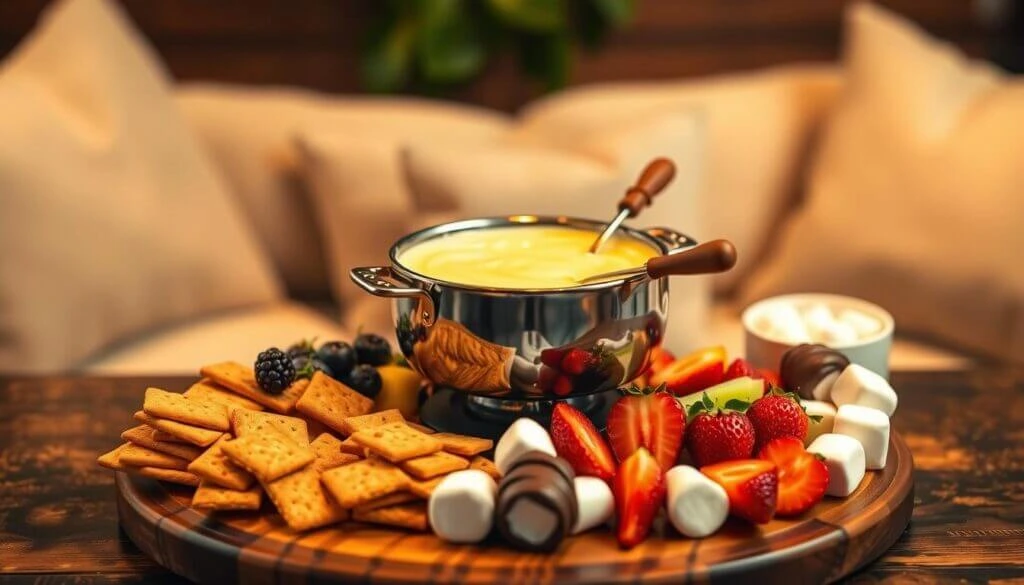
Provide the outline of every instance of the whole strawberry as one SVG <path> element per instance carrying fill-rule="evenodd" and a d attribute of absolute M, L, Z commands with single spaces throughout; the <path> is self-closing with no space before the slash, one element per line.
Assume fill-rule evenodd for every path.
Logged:
<path fill-rule="evenodd" d="M 781 437 L 794 437 L 802 441 L 806 438 L 808 427 L 808 416 L 801 406 L 795 394 L 789 393 L 775 387 L 771 392 L 754 402 L 747 411 L 747 416 L 753 426 L 756 438 L 755 450 L 759 451 L 762 447 L 773 439 Z"/>
<path fill-rule="evenodd" d="M 685 440 L 686 448 L 695 466 L 700 467 L 730 460 L 749 459 L 754 451 L 755 435 L 753 426 L 743 411 L 747 403 L 739 401 L 730 401 L 724 409 L 716 409 L 711 401 L 698 402 L 691 411 L 692 418 L 687 425 Z"/>

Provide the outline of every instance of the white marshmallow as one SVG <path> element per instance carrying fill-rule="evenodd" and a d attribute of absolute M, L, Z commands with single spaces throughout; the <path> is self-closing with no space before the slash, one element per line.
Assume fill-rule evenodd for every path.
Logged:
<path fill-rule="evenodd" d="M 856 332 L 859 338 L 863 339 L 876 334 L 882 327 L 881 321 L 870 315 L 854 309 L 843 309 L 838 314 L 838 320 L 852 327 Z"/>
<path fill-rule="evenodd" d="M 515 536 L 532 545 L 539 545 L 547 541 L 558 527 L 559 520 L 553 511 L 530 499 L 519 497 L 508 512 L 509 518 L 508 528 Z"/>
<path fill-rule="evenodd" d="M 809 417 L 812 416 L 820 416 L 820 421 L 816 422 L 812 419 L 808 421 L 808 431 L 804 443 L 808 445 L 816 439 L 820 435 L 833 432 L 833 425 L 837 411 L 834 405 L 830 403 L 817 400 L 801 400 L 801 404 Z"/>
<path fill-rule="evenodd" d="M 865 474 L 865 452 L 859 441 L 848 436 L 831 433 L 819 435 L 807 448 L 808 452 L 820 454 L 824 459 L 829 473 L 829 482 L 826 492 L 828 496 L 845 497 L 851 494 L 859 485 Z"/>
<path fill-rule="evenodd" d="M 885 379 L 877 373 L 857 364 L 850 364 L 842 372 L 832 387 L 830 398 L 836 405 L 853 404 L 875 408 L 890 416 L 895 412 L 898 401 L 897 394 Z"/>
<path fill-rule="evenodd" d="M 577 521 L 572 530 L 572 534 L 578 534 L 605 523 L 614 515 L 614 498 L 610 488 L 606 482 L 596 477 L 581 476 L 574 479 L 574 485 L 578 506 Z"/>
<path fill-rule="evenodd" d="M 727 493 L 721 486 L 692 467 L 684 465 L 672 467 L 666 474 L 667 490 L 667 508 L 670 521 L 681 534 L 693 538 L 702 538 L 715 532 L 724 522 L 728 514 L 729 503 Z"/>
<path fill-rule="evenodd" d="M 832 388 L 835 382 L 838 378 L 841 372 L 839 371 L 833 371 L 823 377 L 815 387 L 810 391 L 816 401 L 827 401 L 830 397 Z"/>
<path fill-rule="evenodd" d="M 888 450 L 890 430 L 890 422 L 885 413 L 873 408 L 851 404 L 847 404 L 839 407 L 835 418 L 834 433 L 851 437 L 860 442 L 864 450 L 867 469 L 881 469 L 885 467 Z"/>
<path fill-rule="evenodd" d="M 855 329 L 851 326 L 845 323 L 837 321 L 833 321 L 825 327 L 819 329 L 815 328 L 810 331 L 813 339 L 817 342 L 832 346 L 839 346 L 853 344 L 859 339 Z"/>
<path fill-rule="evenodd" d="M 825 305 L 821 303 L 816 303 L 804 309 L 802 315 L 803 320 L 808 330 L 812 332 L 816 330 L 826 329 L 830 327 L 835 321 L 832 311 Z"/>
<path fill-rule="evenodd" d="M 485 472 L 473 469 L 454 472 L 445 477 L 431 494 L 428 506 L 428 514 L 430 525 L 438 537 L 449 542 L 458 543 L 475 543 L 484 539 L 492 531 L 497 487 L 494 480 Z"/>
<path fill-rule="evenodd" d="M 532 451 L 540 451 L 556 457 L 556 452 L 548 432 L 538 423 L 532 419 L 526 418 L 520 418 L 513 422 L 499 440 L 495 448 L 494 463 L 502 474 L 507 474 L 516 461 L 526 453 Z"/>
<path fill-rule="evenodd" d="M 800 314 L 795 307 L 786 303 L 776 303 L 767 308 L 758 320 L 759 326 L 764 334 L 781 339 L 790 343 L 801 343 L 811 341 L 810 336 Z"/>

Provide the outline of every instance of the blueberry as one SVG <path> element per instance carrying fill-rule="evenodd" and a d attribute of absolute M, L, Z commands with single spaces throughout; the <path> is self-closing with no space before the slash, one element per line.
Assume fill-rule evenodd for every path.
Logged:
<path fill-rule="evenodd" d="M 310 340 L 304 340 L 293 344 L 286 350 L 287 355 L 294 360 L 301 357 L 312 356 L 315 352 L 313 344 Z"/>
<path fill-rule="evenodd" d="M 376 397 L 382 387 L 382 380 L 376 368 L 367 364 L 359 364 L 349 374 L 345 380 L 346 384 L 361 394 L 367 397 L 372 398 Z"/>
<path fill-rule="evenodd" d="M 321 371 L 330 377 L 334 377 L 333 371 L 321 360 L 314 354 L 309 354 L 293 358 L 293 365 L 296 371 L 296 376 L 300 378 L 309 378 L 317 371 Z"/>
<path fill-rule="evenodd" d="M 352 346 L 345 342 L 341 341 L 333 341 L 322 344 L 316 355 L 319 361 L 326 365 L 335 379 L 344 379 L 352 370 L 356 363 L 356 353 Z"/>
<path fill-rule="evenodd" d="M 390 363 L 392 358 L 392 353 L 389 343 L 383 338 L 374 334 L 360 334 L 356 339 L 354 343 L 357 363 L 374 366 L 383 365 Z"/>

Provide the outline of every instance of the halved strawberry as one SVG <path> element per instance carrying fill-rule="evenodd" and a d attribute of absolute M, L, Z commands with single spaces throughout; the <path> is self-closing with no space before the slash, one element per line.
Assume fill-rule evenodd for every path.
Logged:
<path fill-rule="evenodd" d="M 700 468 L 700 471 L 724 488 L 728 495 L 730 514 L 758 524 L 768 523 L 776 511 L 778 495 L 778 472 L 776 466 L 769 461 L 754 459 L 747 459 L 723 462 Z"/>
<path fill-rule="evenodd" d="M 802 441 L 793 437 L 781 437 L 768 442 L 758 454 L 758 458 L 769 461 L 778 467 L 778 501 L 776 511 L 777 516 L 796 516 L 807 511 L 823 498 L 829 482 L 828 468 L 818 455 L 807 452 Z"/>
<path fill-rule="evenodd" d="M 579 375 L 588 369 L 596 367 L 600 364 L 599 359 L 593 353 L 577 348 L 571 348 L 565 354 L 561 362 L 561 371 L 570 375 Z"/>
<path fill-rule="evenodd" d="M 642 447 L 646 448 L 666 471 L 675 465 L 682 442 L 685 429 L 685 418 L 681 407 L 675 398 L 660 388 L 651 388 L 641 389 L 633 387 L 611 407 L 607 421 L 607 432 L 612 450 L 621 463 Z"/>
<path fill-rule="evenodd" d="M 640 544 L 648 535 L 654 519 L 662 505 L 665 497 L 665 486 L 663 469 L 647 449 L 640 447 L 621 464 L 615 477 L 613 488 L 617 520 L 617 538 L 620 546 L 628 549 Z"/>
<path fill-rule="evenodd" d="M 676 357 L 668 350 L 660 346 L 652 348 L 650 359 L 646 371 L 651 373 L 660 371 L 676 360 Z"/>
<path fill-rule="evenodd" d="M 658 371 L 651 374 L 650 380 L 653 385 L 660 385 L 664 384 L 669 391 L 677 395 L 684 395 L 699 391 L 722 382 L 725 371 L 725 365 L 726 353 L 724 347 L 716 346 L 703 349 L 678 359 Z"/>
<path fill-rule="evenodd" d="M 588 418 L 580 411 L 565 403 L 557 403 L 553 409 L 550 432 L 557 454 L 567 460 L 578 475 L 595 476 L 608 482 L 615 476 L 616 464 L 608 445 Z"/>

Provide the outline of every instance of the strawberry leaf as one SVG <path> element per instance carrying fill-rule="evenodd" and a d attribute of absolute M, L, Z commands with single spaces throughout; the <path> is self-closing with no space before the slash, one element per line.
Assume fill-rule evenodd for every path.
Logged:
<path fill-rule="evenodd" d="M 694 417 L 699 414 L 707 411 L 702 401 L 697 401 L 691 405 L 687 413 L 687 417 L 690 418 Z"/>
<path fill-rule="evenodd" d="M 808 415 L 809 419 L 816 424 L 821 422 L 823 418 L 821 415 Z"/>
<path fill-rule="evenodd" d="M 722 409 L 729 410 L 740 412 L 744 412 L 750 407 L 750 403 L 746 401 L 739 399 L 733 399 L 728 400 Z"/>
<path fill-rule="evenodd" d="M 715 404 L 710 398 L 706 392 L 704 392 L 701 401 L 706 411 L 710 411 L 715 408 Z"/>

